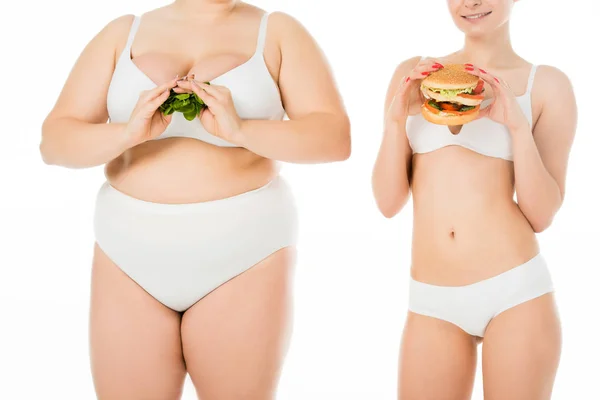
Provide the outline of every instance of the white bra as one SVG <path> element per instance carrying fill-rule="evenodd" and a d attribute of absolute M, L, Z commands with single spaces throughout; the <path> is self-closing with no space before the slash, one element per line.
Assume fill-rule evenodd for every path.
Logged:
<path fill-rule="evenodd" d="M 261 19 L 258 35 L 256 50 L 250 59 L 238 66 L 212 79 L 210 83 L 224 86 L 230 89 L 235 109 L 241 119 L 281 120 L 285 114 L 280 95 L 279 89 L 268 70 L 263 55 L 269 13 L 265 13 Z M 136 15 L 132 24 L 126 45 L 117 62 L 110 84 L 107 96 L 107 105 L 110 122 L 124 123 L 128 121 L 137 101 L 141 91 L 152 89 L 158 85 L 136 66 L 131 57 L 131 46 L 140 22 L 140 17 Z M 170 137 L 185 137 L 197 139 L 217 146 L 232 147 L 236 146 L 207 132 L 197 118 L 188 122 L 180 112 L 175 112 L 169 125 L 166 129 L 157 139 L 162 139 Z"/>
<path fill-rule="evenodd" d="M 407 136 L 413 153 L 424 153 L 431 152 L 446 146 L 458 145 L 483 155 L 513 161 L 511 136 L 506 126 L 486 118 L 478 119 L 463 125 L 459 133 L 455 135 L 450 132 L 447 126 L 430 123 L 420 114 L 408 117 L 406 128 Z M 517 97 L 518 103 L 532 127 L 532 116 L 531 93 L 537 65 L 533 65 L 530 71 L 526 93 Z M 481 104 L 482 109 L 488 105 L 493 99 L 487 99 Z"/>

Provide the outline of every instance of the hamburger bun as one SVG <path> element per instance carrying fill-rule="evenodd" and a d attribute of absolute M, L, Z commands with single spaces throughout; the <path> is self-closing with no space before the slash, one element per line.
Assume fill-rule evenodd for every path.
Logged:
<path fill-rule="evenodd" d="M 475 88 L 479 81 L 479 77 L 476 76 L 467 72 L 463 64 L 449 64 L 432 73 L 422 81 L 422 85 L 426 87 L 451 90 L 458 89 Z"/>
<path fill-rule="evenodd" d="M 423 105 L 421 108 L 421 112 L 424 118 L 428 121 L 435 124 L 442 125 L 463 125 L 476 119 L 477 119 L 479 113 L 479 109 L 473 112 L 466 114 L 460 115 L 442 112 L 436 113 L 431 112 Z"/>

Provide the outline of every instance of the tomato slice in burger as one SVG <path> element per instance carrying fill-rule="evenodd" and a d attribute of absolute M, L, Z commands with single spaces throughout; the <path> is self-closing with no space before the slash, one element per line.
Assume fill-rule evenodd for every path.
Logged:
<path fill-rule="evenodd" d="M 484 81 L 481 79 L 480 78 L 477 85 L 475 88 L 472 93 L 474 95 L 478 95 L 482 93 L 483 91 L 484 85 Z"/>
<path fill-rule="evenodd" d="M 462 93 L 457 96 L 458 97 L 463 97 L 461 98 L 471 99 L 482 100 L 484 99 L 484 95 L 482 94 L 470 94 Z"/>
<path fill-rule="evenodd" d="M 437 114 L 441 111 L 438 109 L 437 109 L 430 104 L 430 101 L 426 101 L 424 104 L 427 110 L 435 114 Z"/>
<path fill-rule="evenodd" d="M 446 111 L 450 110 L 451 111 L 455 111 L 459 110 L 461 106 L 457 104 L 445 102 L 441 102 L 443 103 L 439 103 L 439 104 L 442 109 L 442 110 Z"/>

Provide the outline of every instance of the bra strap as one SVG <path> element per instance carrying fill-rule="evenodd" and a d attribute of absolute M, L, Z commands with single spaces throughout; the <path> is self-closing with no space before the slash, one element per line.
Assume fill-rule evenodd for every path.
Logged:
<path fill-rule="evenodd" d="M 268 17 L 270 13 L 266 12 L 265 12 L 261 19 L 258 36 L 256 49 L 256 53 L 262 53 L 264 49 L 266 40 L 267 26 Z"/>
<path fill-rule="evenodd" d="M 137 32 L 140 22 L 140 18 L 138 15 L 134 15 L 134 17 L 130 30 L 126 46 L 126 49 L 130 52 L 131 48 L 135 35 Z"/>
<path fill-rule="evenodd" d="M 528 80 L 527 89 L 527 93 L 530 93 L 533 86 L 533 84 L 537 67 L 537 65 L 532 65 L 529 76 Z"/>

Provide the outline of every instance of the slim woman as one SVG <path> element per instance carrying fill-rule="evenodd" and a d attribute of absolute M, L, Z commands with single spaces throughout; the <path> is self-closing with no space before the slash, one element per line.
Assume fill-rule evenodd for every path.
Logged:
<path fill-rule="evenodd" d="M 45 163 L 72 168 L 105 166 L 106 181 L 98 191 L 94 223 L 95 238 L 90 309 L 91 365 L 96 392 L 99 399 L 179 399 L 188 372 L 199 396 L 204 400 L 273 399 L 291 333 L 291 282 L 295 259 L 296 215 L 293 198 L 287 183 L 279 176 L 280 162 L 319 163 L 345 160 L 350 154 L 349 122 L 326 60 L 313 39 L 298 21 L 283 13 L 267 13 L 252 5 L 233 0 L 177 0 L 170 5 L 136 16 L 127 14 L 108 23 L 86 46 L 73 68 L 56 103 L 43 125 L 40 149 Z M 194 93 L 207 105 L 196 118 L 188 121 L 180 111 L 165 116 L 160 109 L 172 90 L 177 93 Z"/>
<path fill-rule="evenodd" d="M 412 192 L 414 217 L 409 308 L 403 333 L 399 362 L 399 400 L 470 400 L 476 367 L 477 345 L 482 342 L 482 373 L 485 400 L 550 400 L 561 351 L 561 330 L 548 268 L 535 236 L 548 228 L 564 200 L 567 163 L 576 128 L 576 105 L 570 81 L 561 71 L 553 67 L 532 65 L 513 51 L 509 35 L 509 21 L 515 0 L 448 0 L 448 7 L 455 24 L 465 35 L 463 48 L 451 54 L 438 58 L 416 57 L 400 63 L 391 79 L 385 103 L 385 130 L 373 173 L 373 191 L 380 211 L 387 217 L 395 216 L 407 202 Z M 419 112 L 424 101 L 420 89 L 422 79 L 448 64 L 463 64 L 465 72 L 478 76 L 485 82 L 485 99 L 478 119 L 463 126 L 453 127 L 428 123 Z"/>

